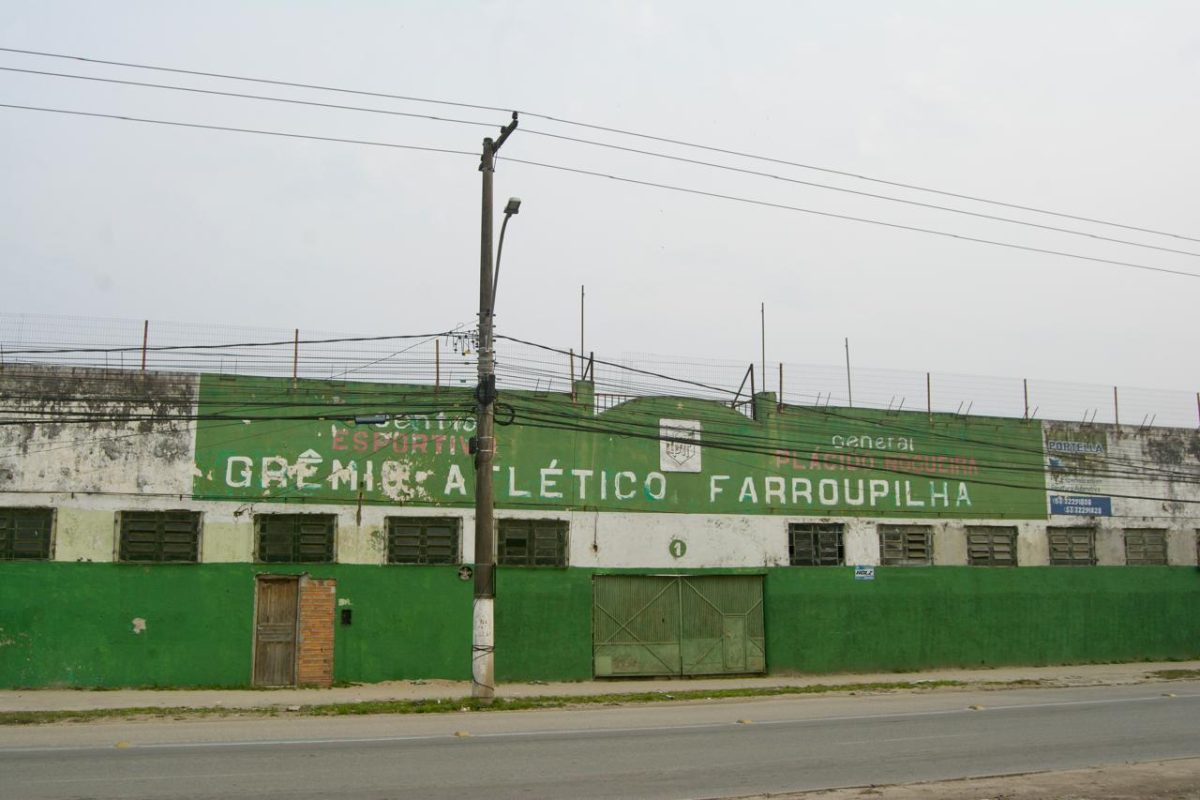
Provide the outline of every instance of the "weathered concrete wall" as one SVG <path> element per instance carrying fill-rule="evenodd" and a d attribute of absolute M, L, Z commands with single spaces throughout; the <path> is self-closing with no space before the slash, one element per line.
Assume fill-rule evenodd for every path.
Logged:
<path fill-rule="evenodd" d="M 0 426 L 0 492 L 24 492 L 34 496 L 56 493 L 79 493 L 190 496 L 194 461 L 197 376 L 168 373 L 133 373 L 98 369 L 16 365 L 0 369 L 0 420 L 11 423 Z"/>
<path fill-rule="evenodd" d="M 1200 514 L 1200 430 L 1121 427 L 1072 423 L 1046 422 L 1043 427 L 1046 444 L 1047 490 L 1050 496 L 1090 495 L 1100 498 L 1111 498 L 1111 517 L 1122 520 L 1126 527 L 1175 527 L 1195 523 Z"/>

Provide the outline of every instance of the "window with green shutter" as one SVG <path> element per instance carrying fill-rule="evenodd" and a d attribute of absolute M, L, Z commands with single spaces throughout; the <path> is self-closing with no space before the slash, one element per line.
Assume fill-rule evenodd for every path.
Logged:
<path fill-rule="evenodd" d="M 1125 529 L 1125 549 L 1127 565 L 1168 565 L 1167 544 L 1167 532 L 1162 529 Z"/>
<path fill-rule="evenodd" d="M 49 560 L 51 552 L 51 541 L 54 511 L 49 508 L 0 508 L 0 561 L 27 560 Z"/>
<path fill-rule="evenodd" d="M 968 557 L 968 564 L 978 566 L 1017 566 L 1017 529 L 1013 527 L 989 526 L 968 526 L 966 530 Z"/>
<path fill-rule="evenodd" d="M 789 543 L 789 563 L 793 566 L 836 566 L 844 564 L 843 524 L 824 524 L 790 523 L 788 527 Z"/>
<path fill-rule="evenodd" d="M 257 561 L 267 563 L 329 563 L 333 561 L 336 518 L 333 514 L 265 514 L 256 516 L 257 542 Z"/>
<path fill-rule="evenodd" d="M 881 564 L 911 566 L 928 565 L 932 563 L 932 528 L 928 526 L 882 525 L 879 528 Z"/>
<path fill-rule="evenodd" d="M 1047 532 L 1050 565 L 1063 566 L 1089 566 L 1096 564 L 1095 541 L 1095 529 L 1088 527 L 1048 527 Z"/>
<path fill-rule="evenodd" d="M 388 541 L 387 546 L 387 562 L 395 564 L 457 564 L 460 560 L 460 520 L 456 518 L 428 518 L 388 517 L 386 521 Z"/>
<path fill-rule="evenodd" d="M 560 520 L 499 519 L 498 526 L 497 564 L 510 566 L 567 567 L 568 522 Z"/>
<path fill-rule="evenodd" d="M 188 511 L 121 511 L 119 517 L 119 545 L 118 560 L 124 562 L 199 562 L 200 513 Z"/>

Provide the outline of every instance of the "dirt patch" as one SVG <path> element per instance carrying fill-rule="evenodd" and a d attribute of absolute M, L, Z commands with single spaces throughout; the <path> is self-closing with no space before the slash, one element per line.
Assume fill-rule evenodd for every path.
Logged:
<path fill-rule="evenodd" d="M 1200 757 L 1064 771 L 886 786 L 877 786 L 753 796 L 775 800 L 1200 800 Z"/>

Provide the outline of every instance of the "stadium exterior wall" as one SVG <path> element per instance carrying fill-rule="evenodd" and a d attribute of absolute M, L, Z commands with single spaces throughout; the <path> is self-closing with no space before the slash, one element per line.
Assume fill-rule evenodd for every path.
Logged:
<path fill-rule="evenodd" d="M 829 672 L 1200 657 L 1199 570 L 1200 433 L 1187 431 L 840 409 L 778 408 L 769 394 L 756 397 L 755 420 L 714 401 L 647 397 L 598 411 L 585 383 L 573 395 L 511 392 L 500 399 L 497 518 L 566 523 L 561 567 L 501 566 L 497 591 L 497 668 L 499 680 L 572 680 L 593 678 L 593 583 L 601 575 L 760 575 L 767 672 Z M 254 680 L 255 582 L 261 574 L 305 574 L 335 581 L 340 623 L 334 626 L 334 681 L 469 677 L 471 585 L 458 571 L 473 560 L 470 394 L 403 386 L 21 366 L 0 371 L 0 510 L 50 509 L 47 558 L 0 560 L 0 686 L 244 686 Z M 195 564 L 121 560 L 121 514 L 136 511 L 199 512 Z M 263 563 L 258 520 L 280 512 L 332 515 L 332 558 L 323 563 Z M 389 564 L 389 520 L 452 521 L 459 531 L 455 556 L 446 564 Z M 836 526 L 841 555 L 836 566 L 797 566 L 792 525 Z M 881 529 L 893 525 L 928 528 L 928 566 L 885 564 Z M 1016 566 L 975 565 L 967 529 L 1012 530 Z M 1090 532 L 1090 563 L 1051 567 L 1052 539 L 1068 527 Z M 1158 566 L 1127 565 L 1131 540 L 1148 532 L 1163 544 Z"/>

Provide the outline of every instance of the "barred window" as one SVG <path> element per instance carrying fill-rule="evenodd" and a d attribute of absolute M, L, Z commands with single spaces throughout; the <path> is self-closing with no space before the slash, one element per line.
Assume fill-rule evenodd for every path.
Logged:
<path fill-rule="evenodd" d="M 267 563 L 327 563 L 333 561 L 336 518 L 333 514 L 265 514 L 256 516 L 257 540 L 257 561 Z"/>
<path fill-rule="evenodd" d="M 928 565 L 932 563 L 932 530 L 930 526 L 880 525 L 879 529 L 881 560 L 881 565 Z"/>
<path fill-rule="evenodd" d="M 840 524 L 824 524 L 790 523 L 788 527 L 789 563 L 794 566 L 836 566 L 844 564 L 843 532 L 845 527 Z"/>
<path fill-rule="evenodd" d="M 498 544 L 497 563 L 501 565 L 565 567 L 567 563 L 568 522 L 560 520 L 499 519 L 498 524 Z"/>
<path fill-rule="evenodd" d="M 25 560 L 46 560 L 50 559 L 53 516 L 53 510 L 49 508 L 0 508 L 0 561 Z"/>
<path fill-rule="evenodd" d="M 1167 546 L 1167 532 L 1162 529 L 1125 529 L 1125 552 L 1127 565 L 1168 565 Z"/>
<path fill-rule="evenodd" d="M 386 521 L 387 529 L 387 562 L 397 564 L 459 564 L 460 519 L 456 518 L 426 518 L 388 517 Z"/>
<path fill-rule="evenodd" d="M 1077 566 L 1095 565 L 1096 561 L 1095 548 L 1095 529 L 1088 527 L 1049 527 L 1047 531 L 1050 565 Z"/>
<path fill-rule="evenodd" d="M 969 565 L 988 566 L 1017 566 L 1017 553 L 1016 549 L 1017 531 L 1016 527 L 982 526 L 968 526 L 966 530 Z"/>
<path fill-rule="evenodd" d="M 194 563 L 199 561 L 200 513 L 188 511 L 122 511 L 119 515 L 119 537 L 118 560 L 124 562 L 175 562 Z"/>

